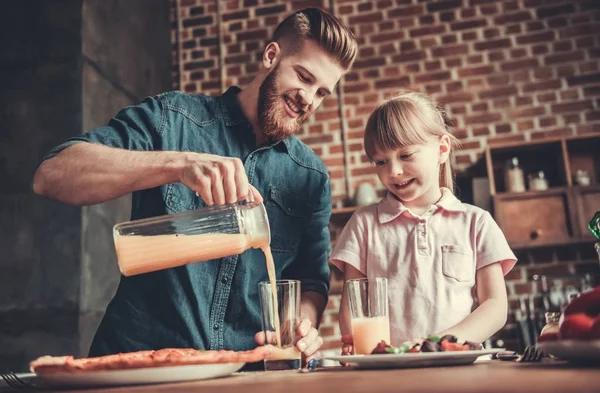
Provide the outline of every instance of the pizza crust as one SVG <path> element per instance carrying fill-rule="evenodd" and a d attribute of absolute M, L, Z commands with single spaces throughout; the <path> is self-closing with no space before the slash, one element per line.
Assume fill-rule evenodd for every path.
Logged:
<path fill-rule="evenodd" d="M 268 357 L 272 350 L 272 345 L 258 347 L 250 351 L 212 350 L 205 351 L 186 348 L 172 348 L 123 353 L 90 358 L 80 358 L 76 359 L 72 356 L 65 356 L 55 357 L 46 355 L 35 360 L 30 363 L 30 370 L 36 374 L 73 373 L 106 370 L 117 370 L 192 365 L 223 363 L 248 363 L 261 361 Z"/>

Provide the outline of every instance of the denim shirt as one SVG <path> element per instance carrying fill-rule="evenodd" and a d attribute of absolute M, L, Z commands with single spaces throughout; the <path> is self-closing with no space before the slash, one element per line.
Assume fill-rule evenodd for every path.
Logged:
<path fill-rule="evenodd" d="M 257 147 L 252 127 L 242 111 L 236 95 L 241 90 L 233 86 L 221 96 L 216 97 L 170 92 L 146 99 L 141 104 L 123 109 L 105 126 L 73 138 L 49 152 L 44 159 L 49 159 L 71 145 L 83 141 L 132 150 L 149 151 L 191 151 L 240 158 L 244 165 L 249 181 L 263 195 L 271 229 L 271 245 L 278 279 L 299 279 L 303 291 L 315 291 L 327 298 L 329 287 L 327 253 L 330 240 L 328 226 L 331 210 L 330 185 L 326 166 L 311 149 L 293 136 L 273 145 Z M 90 356 L 171 347 L 246 350 L 256 347 L 254 336 L 261 328 L 258 282 L 268 280 L 264 255 L 261 250 L 251 249 L 242 254 L 129 277 L 121 277 L 117 292 L 108 307 L 91 346 Z M 201 208 L 205 203 L 191 190 L 179 182 L 132 193 L 132 220 Z"/>

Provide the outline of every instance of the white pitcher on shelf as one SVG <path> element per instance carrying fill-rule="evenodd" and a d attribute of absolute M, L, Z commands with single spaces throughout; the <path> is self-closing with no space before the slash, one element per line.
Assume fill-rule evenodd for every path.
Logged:
<path fill-rule="evenodd" d="M 355 205 L 359 206 L 363 206 L 371 204 L 377 202 L 378 198 L 375 190 L 372 184 L 367 182 L 362 182 L 364 183 L 359 184 L 355 193 L 354 200 Z"/>

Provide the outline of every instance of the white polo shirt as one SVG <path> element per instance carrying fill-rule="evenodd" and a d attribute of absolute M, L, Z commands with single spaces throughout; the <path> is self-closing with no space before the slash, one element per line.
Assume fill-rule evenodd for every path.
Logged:
<path fill-rule="evenodd" d="M 387 277 L 391 335 L 392 345 L 398 345 L 404 341 L 441 332 L 466 318 L 472 312 L 476 270 L 494 263 L 501 263 L 504 274 L 508 273 L 516 263 L 516 259 L 499 227 L 488 212 L 480 208 L 460 202 L 448 188 L 442 188 L 442 198 L 422 216 L 415 215 L 390 194 L 378 203 L 358 209 L 344 228 L 329 260 L 344 272 L 345 264 L 350 264 L 368 277 Z"/>

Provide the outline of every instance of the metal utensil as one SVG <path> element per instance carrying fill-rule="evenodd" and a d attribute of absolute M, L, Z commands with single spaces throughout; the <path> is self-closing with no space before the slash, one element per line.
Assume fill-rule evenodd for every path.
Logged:
<path fill-rule="evenodd" d="M 549 294 L 549 290 L 547 282 L 547 277 L 544 275 L 541 276 L 542 289 L 543 293 L 542 298 L 542 302 L 544 310 L 544 314 L 550 311 L 551 303 L 550 305 Z"/>
<path fill-rule="evenodd" d="M 14 388 L 20 389 L 25 388 L 31 388 L 35 386 L 30 380 L 35 377 L 35 374 L 30 373 L 20 374 L 16 374 L 12 372 L 8 372 L 6 373 L 0 373 L 1 379 L 5 382 L 7 386 Z"/>
<path fill-rule="evenodd" d="M 529 327 L 529 320 L 527 316 L 527 311 L 526 306 L 525 299 L 522 295 L 519 299 L 520 303 L 520 309 L 515 311 L 515 318 L 518 326 L 519 338 L 521 345 L 523 349 L 532 344 Z"/>
<path fill-rule="evenodd" d="M 529 304 L 528 317 L 531 345 L 533 345 L 537 342 L 537 338 L 539 333 L 538 326 L 538 319 L 536 314 L 535 301 L 535 297 L 532 293 L 532 295 L 528 295 Z"/>
<path fill-rule="evenodd" d="M 567 285 L 564 290 L 565 298 L 567 299 L 567 303 L 568 303 L 574 298 L 578 296 L 579 296 L 580 292 L 573 286 L 571 285 Z"/>
<path fill-rule="evenodd" d="M 554 310 L 561 310 L 562 308 L 566 303 L 566 299 L 563 292 L 561 288 L 554 286 L 550 289 L 549 298 L 551 303 Z"/>
<path fill-rule="evenodd" d="M 537 362 L 541 361 L 542 357 L 544 356 L 543 352 L 534 346 L 529 346 L 527 347 L 526 347 L 523 353 L 516 361 L 519 362 Z"/>
<path fill-rule="evenodd" d="M 580 287 L 581 293 L 584 293 L 592 290 L 593 286 L 591 274 L 587 273 L 584 275 L 585 276 L 580 278 L 580 282 L 581 288 Z M 599 261 L 600 259 L 600 243 L 596 243 L 599 256 Z"/>
<path fill-rule="evenodd" d="M 508 350 L 507 351 L 503 351 L 496 354 L 495 355 L 494 357 L 500 360 L 507 361 L 509 361 L 514 360 L 519 358 L 519 354 L 517 352 Z"/>

